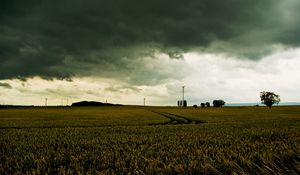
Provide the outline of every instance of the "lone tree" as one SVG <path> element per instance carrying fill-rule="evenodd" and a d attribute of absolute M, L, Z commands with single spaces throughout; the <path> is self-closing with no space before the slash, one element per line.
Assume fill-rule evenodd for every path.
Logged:
<path fill-rule="evenodd" d="M 280 96 L 272 92 L 268 92 L 262 91 L 264 92 L 260 92 L 260 96 L 262 104 L 264 104 L 270 108 L 272 107 L 272 105 L 276 103 L 277 105 L 280 101 Z"/>
<path fill-rule="evenodd" d="M 225 101 L 221 100 L 214 100 L 213 102 L 213 106 L 216 107 L 222 107 L 225 103 Z"/>

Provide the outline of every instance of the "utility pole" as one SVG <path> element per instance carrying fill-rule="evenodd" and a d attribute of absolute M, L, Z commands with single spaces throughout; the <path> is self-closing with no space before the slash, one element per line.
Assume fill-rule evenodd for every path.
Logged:
<path fill-rule="evenodd" d="M 47 106 L 47 104 L 48 98 L 45 98 L 45 106 Z"/>
<path fill-rule="evenodd" d="M 146 104 L 146 98 L 144 96 L 144 107 Z"/>
<path fill-rule="evenodd" d="M 185 86 L 182 86 L 182 102 L 184 102 L 184 90 Z"/>

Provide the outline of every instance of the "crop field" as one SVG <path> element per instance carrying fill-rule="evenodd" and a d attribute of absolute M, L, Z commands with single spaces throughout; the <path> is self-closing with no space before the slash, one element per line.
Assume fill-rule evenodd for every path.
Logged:
<path fill-rule="evenodd" d="M 300 106 L 265 108 L 267 107 L 259 107 L 190 108 L 154 107 L 117 106 L 119 107 L 50 107 L 20 108 L 0 109 L 0 174 L 300 174 Z"/>

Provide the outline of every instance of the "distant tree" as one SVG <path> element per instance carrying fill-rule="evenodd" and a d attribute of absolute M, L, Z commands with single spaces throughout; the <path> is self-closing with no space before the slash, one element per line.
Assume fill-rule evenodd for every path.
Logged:
<path fill-rule="evenodd" d="M 205 107 L 205 103 L 202 103 L 200 104 L 203 109 Z"/>
<path fill-rule="evenodd" d="M 194 109 L 195 108 L 199 107 L 197 105 L 193 105 Z"/>
<path fill-rule="evenodd" d="M 211 103 L 207 102 L 205 103 L 207 107 L 210 107 L 210 104 Z"/>
<path fill-rule="evenodd" d="M 225 103 L 225 101 L 221 100 L 214 100 L 213 102 L 213 106 L 216 107 L 222 107 Z"/>
<path fill-rule="evenodd" d="M 280 96 L 272 92 L 268 92 L 264 91 L 262 92 L 260 92 L 260 96 L 262 104 L 264 104 L 270 108 L 271 108 L 273 104 L 278 104 L 280 101 Z"/>

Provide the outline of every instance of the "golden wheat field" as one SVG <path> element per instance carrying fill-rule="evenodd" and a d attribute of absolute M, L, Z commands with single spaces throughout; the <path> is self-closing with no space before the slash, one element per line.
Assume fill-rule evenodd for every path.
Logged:
<path fill-rule="evenodd" d="M 300 174 L 300 107 L 296 106 L 267 108 L 259 107 L 190 108 L 121 106 L 116 107 L 58 107 L 12 108 L 0 110 L 0 174 Z"/>

